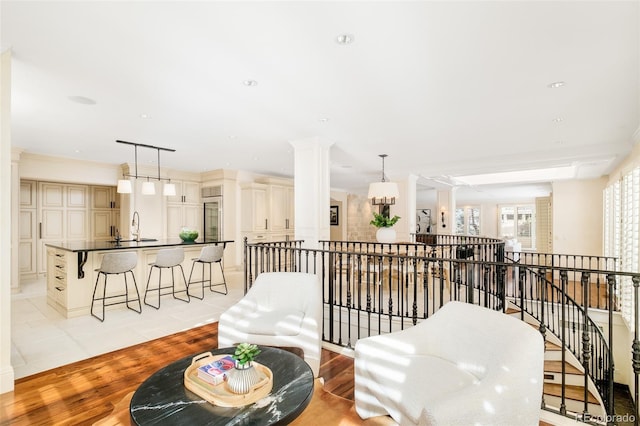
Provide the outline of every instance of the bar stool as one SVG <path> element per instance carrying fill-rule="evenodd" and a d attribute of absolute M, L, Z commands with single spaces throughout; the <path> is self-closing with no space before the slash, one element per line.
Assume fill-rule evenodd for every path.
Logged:
<path fill-rule="evenodd" d="M 198 258 L 194 258 L 193 261 L 189 281 L 189 287 L 193 284 L 201 283 L 201 297 L 194 295 L 191 296 L 201 300 L 204 298 L 204 283 L 208 281 L 209 285 L 210 291 L 221 294 L 226 295 L 228 294 L 227 284 L 222 265 L 222 259 L 224 246 L 213 245 L 215 246 L 207 246 L 203 247 Z M 213 283 L 212 266 L 213 262 L 219 264 L 222 275 L 223 281 L 219 283 Z M 198 281 L 192 281 L 192 275 L 196 263 L 202 264 L 202 280 Z M 209 278 L 205 280 L 205 264 L 209 264 Z M 224 285 L 224 292 L 214 290 L 212 287 L 221 286 Z"/>
<path fill-rule="evenodd" d="M 186 302 L 190 302 L 187 283 L 181 263 L 184 261 L 184 250 L 180 246 L 179 248 L 167 249 L 162 249 L 157 252 L 156 261 L 150 264 L 151 268 L 149 272 L 144 298 L 144 303 L 149 306 L 159 309 L 160 307 L 160 296 L 165 295 L 170 293 L 161 294 L 161 290 L 171 288 L 172 292 L 171 293 L 175 299 L 181 300 Z M 179 267 L 182 272 L 185 287 L 186 299 L 177 296 L 175 287 L 174 268 Z M 163 268 L 170 268 L 172 281 L 171 286 L 162 286 L 161 278 Z M 157 268 L 159 272 L 158 287 L 154 289 L 149 288 L 149 284 L 154 268 Z M 156 306 L 147 302 L 147 294 L 153 291 L 158 291 L 158 302 Z"/>
<path fill-rule="evenodd" d="M 91 315 L 103 322 L 105 318 L 105 307 L 113 305 L 125 303 L 128 309 L 141 313 L 141 307 L 138 289 L 133 270 L 137 264 L 137 252 L 118 252 L 116 253 L 106 253 L 103 257 L 101 263 L 100 268 L 95 270 L 98 272 L 92 298 L 91 309 Z M 110 274 L 123 274 L 125 283 L 125 293 L 121 294 L 106 296 L 107 279 Z M 126 273 L 130 273 L 133 278 L 133 284 L 136 294 L 136 299 L 129 299 L 129 288 Z M 100 275 L 104 275 L 104 283 L 101 297 L 96 297 Z M 102 303 L 102 318 L 94 313 L 94 305 L 97 301 Z M 118 298 L 124 297 L 125 301 L 120 301 L 109 303 L 105 302 L 109 299 Z M 138 301 L 138 310 L 128 304 L 134 302 Z"/>

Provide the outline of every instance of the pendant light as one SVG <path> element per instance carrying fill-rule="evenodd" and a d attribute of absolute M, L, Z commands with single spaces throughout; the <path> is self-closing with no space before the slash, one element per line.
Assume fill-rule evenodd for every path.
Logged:
<path fill-rule="evenodd" d="M 176 196 L 176 191 L 175 184 L 170 183 L 170 179 L 162 178 L 160 174 L 160 150 L 175 152 L 175 149 L 166 148 L 149 145 L 118 140 L 116 142 L 135 146 L 134 147 L 135 163 L 135 174 L 124 174 L 122 179 L 118 180 L 117 189 L 117 193 L 132 193 L 132 188 L 131 181 L 125 178 L 146 178 L 146 181 L 142 183 L 141 193 L 145 195 L 155 195 L 156 191 L 154 182 L 149 179 L 159 180 L 157 181 L 167 180 L 163 187 L 163 195 L 168 196 Z M 145 176 L 138 175 L 138 161 L 137 150 L 139 146 L 157 150 L 157 170 L 158 172 L 157 177 Z"/>
<path fill-rule="evenodd" d="M 379 156 L 382 160 L 382 178 L 381 182 L 375 182 L 370 184 L 368 193 L 368 197 L 371 201 L 373 205 L 391 205 L 395 204 L 395 200 L 399 195 L 399 190 L 397 184 L 393 182 L 388 182 L 385 180 L 384 163 L 385 158 L 389 155 L 385 154 L 380 154 Z"/>

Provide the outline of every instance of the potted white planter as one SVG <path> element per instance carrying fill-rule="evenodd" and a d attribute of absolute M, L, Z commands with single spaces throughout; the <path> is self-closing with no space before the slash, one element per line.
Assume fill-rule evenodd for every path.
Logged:
<path fill-rule="evenodd" d="M 396 242 L 396 232 L 393 226 L 400 218 L 400 217 L 396 215 L 392 218 L 373 212 L 374 219 L 370 221 L 370 224 L 378 228 L 376 235 L 376 240 L 380 243 L 390 244 Z"/>

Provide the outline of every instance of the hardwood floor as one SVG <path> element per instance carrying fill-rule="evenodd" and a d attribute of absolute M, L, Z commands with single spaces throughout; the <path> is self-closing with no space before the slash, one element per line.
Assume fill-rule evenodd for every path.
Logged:
<path fill-rule="evenodd" d="M 14 391 L 3 395 L 0 404 L 0 423 L 15 425 L 89 425 L 111 414 L 114 408 L 127 394 L 133 391 L 149 376 L 167 364 L 189 355 L 205 352 L 217 347 L 217 323 L 196 328 L 57 368 L 17 380 Z M 320 374 L 325 380 L 325 390 L 347 399 L 353 399 L 353 359 L 323 349 Z"/>

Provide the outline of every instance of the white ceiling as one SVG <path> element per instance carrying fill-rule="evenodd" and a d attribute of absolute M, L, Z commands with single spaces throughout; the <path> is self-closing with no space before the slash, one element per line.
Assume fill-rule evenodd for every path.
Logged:
<path fill-rule="evenodd" d="M 576 164 L 578 179 L 604 175 L 630 152 L 639 123 L 640 10 L 638 1 L 505 1 L 247 2 L 1 1 L 1 50 L 12 48 L 12 144 L 32 152 L 118 164 L 133 161 L 133 148 L 115 143 L 117 139 L 177 149 L 175 153 L 162 153 L 162 166 L 191 171 L 231 168 L 284 176 L 293 175 L 293 152 L 289 141 L 317 137 L 334 142 L 331 151 L 331 186 L 363 193 L 370 181 L 380 179 L 380 153 L 390 154 L 384 166 L 390 179 L 400 179 L 410 173 L 420 175 L 420 185 L 438 186 L 436 181 L 462 175 Z M 352 44 L 339 45 L 335 37 L 346 32 L 355 38 Z M 155 161 L 156 151 L 142 150 L 140 161 Z M 74 95 L 96 100 L 91 106 L 70 100 Z M 551 89 L 549 83 L 564 80 L 565 87 Z M 252 88 L 242 83 L 246 80 L 258 81 Z"/>

